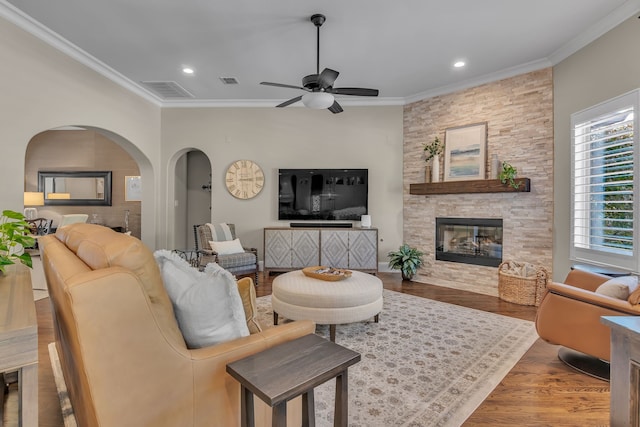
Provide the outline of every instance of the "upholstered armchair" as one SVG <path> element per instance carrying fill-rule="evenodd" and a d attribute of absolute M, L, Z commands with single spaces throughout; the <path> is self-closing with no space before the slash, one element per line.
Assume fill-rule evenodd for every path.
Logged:
<path fill-rule="evenodd" d="M 549 282 L 537 312 L 536 321 L 536 329 L 542 339 L 553 344 L 561 345 L 558 356 L 562 361 L 582 372 L 601 378 L 608 377 L 608 364 L 600 363 L 610 361 L 610 329 L 601 322 L 601 316 L 640 316 L 640 289 L 632 285 L 626 288 L 620 279 L 576 269 L 569 273 L 564 283 Z"/>
<path fill-rule="evenodd" d="M 242 247 L 237 239 L 234 224 L 223 223 L 221 224 L 204 224 L 194 225 L 195 248 L 198 253 L 198 267 L 203 270 L 208 263 L 215 262 L 223 268 L 235 275 L 241 275 L 254 274 L 256 286 L 258 283 L 258 257 L 256 248 L 246 248 Z M 211 242 L 215 242 L 216 248 L 212 248 Z"/>

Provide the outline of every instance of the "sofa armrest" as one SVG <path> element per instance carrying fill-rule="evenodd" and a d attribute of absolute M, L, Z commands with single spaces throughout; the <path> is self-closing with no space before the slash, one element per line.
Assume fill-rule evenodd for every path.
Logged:
<path fill-rule="evenodd" d="M 194 362 L 205 362 L 214 358 L 222 357 L 226 359 L 228 357 L 232 358 L 225 361 L 224 366 L 228 363 L 274 346 L 315 332 L 315 322 L 308 320 L 302 320 L 283 324 L 269 328 L 257 333 L 213 346 L 191 350 L 191 357 Z M 238 352 L 247 354 L 234 358 Z"/>
<path fill-rule="evenodd" d="M 640 306 L 633 306 L 626 300 L 622 300 L 593 292 L 570 285 L 554 282 L 550 282 L 547 286 L 547 290 L 548 292 L 560 295 L 589 304 L 606 308 L 618 311 L 626 315 L 640 315 Z"/>

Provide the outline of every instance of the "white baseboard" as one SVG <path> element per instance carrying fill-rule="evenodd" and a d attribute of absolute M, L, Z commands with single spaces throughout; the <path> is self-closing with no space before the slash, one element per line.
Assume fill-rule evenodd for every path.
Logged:
<path fill-rule="evenodd" d="M 396 270 L 392 269 L 389 268 L 389 263 L 387 262 L 379 262 L 378 265 L 378 272 L 391 273 L 400 273 L 400 270 Z"/>

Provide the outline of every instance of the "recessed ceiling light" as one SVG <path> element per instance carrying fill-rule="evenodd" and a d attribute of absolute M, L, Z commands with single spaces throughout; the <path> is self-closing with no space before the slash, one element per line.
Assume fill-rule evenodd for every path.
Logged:
<path fill-rule="evenodd" d="M 194 74 L 194 69 L 189 67 L 183 67 L 182 72 L 185 74 L 190 75 Z"/>
<path fill-rule="evenodd" d="M 454 67 L 459 68 L 460 68 L 465 66 L 465 62 L 463 61 L 458 61 L 454 63 Z"/>

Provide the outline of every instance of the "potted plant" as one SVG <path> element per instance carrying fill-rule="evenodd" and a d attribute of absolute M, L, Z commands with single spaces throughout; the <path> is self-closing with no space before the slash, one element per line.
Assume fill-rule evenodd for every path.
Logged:
<path fill-rule="evenodd" d="M 31 268 L 32 266 L 32 260 L 30 254 L 24 251 L 24 248 L 34 246 L 35 240 L 31 235 L 31 229 L 29 223 L 26 222 L 23 214 L 9 210 L 4 210 L 0 218 L 0 272 L 4 272 L 6 266 L 11 265 L 18 261 Z"/>
<path fill-rule="evenodd" d="M 418 268 L 422 263 L 422 256 L 425 254 L 416 248 L 412 248 L 407 244 L 405 243 L 396 251 L 389 252 L 388 255 L 390 259 L 389 266 L 392 269 L 401 270 L 403 280 L 411 280 L 416 273 Z"/>
<path fill-rule="evenodd" d="M 502 170 L 500 171 L 499 176 L 500 181 L 504 184 L 509 184 L 512 188 L 518 189 L 520 184 L 515 181 L 517 173 L 517 169 L 508 163 L 504 161 L 502 165 Z"/>
<path fill-rule="evenodd" d="M 425 160 L 427 164 L 425 172 L 425 181 L 428 182 L 437 181 L 439 177 L 439 155 L 443 152 L 444 144 L 438 139 L 437 135 L 432 142 L 423 145 L 423 150 L 426 156 Z"/>
<path fill-rule="evenodd" d="M 424 144 L 423 149 L 426 155 L 425 161 L 428 162 L 436 156 L 442 153 L 444 146 L 441 142 L 437 136 L 432 142 Z"/>

